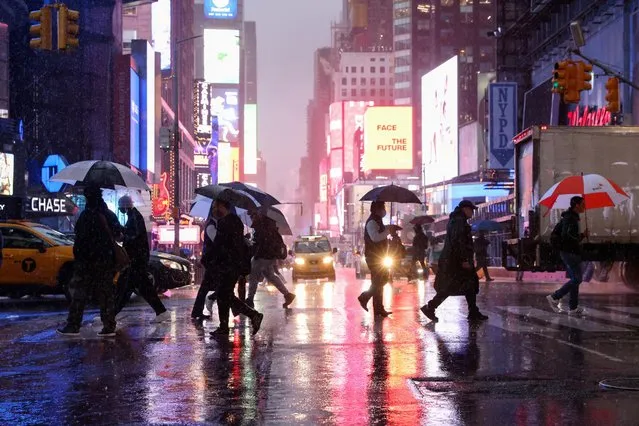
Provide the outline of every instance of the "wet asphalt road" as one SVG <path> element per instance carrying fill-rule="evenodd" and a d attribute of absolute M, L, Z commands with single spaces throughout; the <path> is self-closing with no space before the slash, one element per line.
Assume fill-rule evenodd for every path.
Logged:
<path fill-rule="evenodd" d="M 80 338 L 66 338 L 55 334 L 55 327 L 65 320 L 65 301 L 58 299 L 0 301 L 0 425 L 41 424 L 178 424 L 439 425 L 635 425 L 639 423 L 639 392 L 603 389 L 598 383 L 604 378 L 631 386 L 639 385 L 637 366 L 639 359 L 639 297 L 619 284 L 583 284 L 582 302 L 588 309 L 586 318 L 572 318 L 552 313 L 543 298 L 558 285 L 500 282 L 483 285 L 478 304 L 491 319 L 481 325 L 468 325 L 464 298 L 449 298 L 438 311 L 440 322 L 432 325 L 416 309 L 433 295 L 432 284 L 399 282 L 386 287 L 385 299 L 394 316 L 378 322 L 360 308 L 355 298 L 367 283 L 355 280 L 352 270 L 339 270 L 337 283 L 313 282 L 290 285 L 298 296 L 288 312 L 281 308 L 282 296 L 269 287 L 259 290 L 256 306 L 266 315 L 261 332 L 251 338 L 248 321 L 239 320 L 229 342 L 221 343 L 208 337 L 217 324 L 216 318 L 196 325 L 189 319 L 194 290 L 190 288 L 175 291 L 164 302 L 174 312 L 172 323 L 151 325 L 152 310 L 139 301 L 126 308 L 116 339 L 100 339 L 95 335 L 99 329 L 87 323 Z M 87 321 L 98 311 L 91 310 L 84 316 Z"/>

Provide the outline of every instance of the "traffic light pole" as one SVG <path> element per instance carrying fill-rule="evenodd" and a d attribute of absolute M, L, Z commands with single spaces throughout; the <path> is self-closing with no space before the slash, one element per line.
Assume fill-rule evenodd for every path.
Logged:
<path fill-rule="evenodd" d="M 591 64 L 601 69 L 608 75 L 614 76 L 624 83 L 636 90 L 639 90 L 639 86 L 638 86 L 631 81 L 626 78 L 620 73 L 614 70 L 602 63 L 596 60 L 597 59 L 590 58 L 582 54 L 579 49 L 574 49 L 570 52 L 587 61 Z"/>

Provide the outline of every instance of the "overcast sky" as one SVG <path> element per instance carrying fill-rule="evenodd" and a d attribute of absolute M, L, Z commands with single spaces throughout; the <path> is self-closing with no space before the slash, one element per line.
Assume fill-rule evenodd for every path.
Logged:
<path fill-rule="evenodd" d="M 267 190 L 283 200 L 292 201 L 297 184 L 299 161 L 306 151 L 306 107 L 313 90 L 313 53 L 319 47 L 330 46 L 331 38 L 330 29 L 332 21 L 337 21 L 341 11 L 342 0 L 245 0 L 245 20 L 256 21 L 257 32 L 258 76 L 258 142 L 267 164 Z"/>

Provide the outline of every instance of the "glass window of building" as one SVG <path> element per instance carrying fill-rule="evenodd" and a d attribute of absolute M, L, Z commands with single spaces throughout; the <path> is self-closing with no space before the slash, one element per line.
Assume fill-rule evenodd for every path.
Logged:
<path fill-rule="evenodd" d="M 441 6 L 444 7 L 451 7 L 455 5 L 455 0 L 441 0 Z"/>
<path fill-rule="evenodd" d="M 465 13 L 472 13 L 474 0 L 460 0 L 459 5 L 460 3 L 460 12 Z"/>
<path fill-rule="evenodd" d="M 386 90 L 385 88 L 381 88 L 380 91 L 380 96 L 385 96 L 386 94 Z"/>
<path fill-rule="evenodd" d="M 342 81 L 342 85 L 347 85 L 347 78 L 345 77 L 343 77 L 341 81 Z"/>
<path fill-rule="evenodd" d="M 383 66 L 381 67 L 380 68 L 380 73 L 384 73 L 386 72 L 386 68 Z"/>
<path fill-rule="evenodd" d="M 361 89 L 360 92 L 361 96 L 367 96 L 367 92 L 366 89 Z"/>
<path fill-rule="evenodd" d="M 371 78 L 370 80 L 370 84 L 371 86 L 375 86 L 376 84 L 376 80 L 375 78 Z"/>
<path fill-rule="evenodd" d="M 357 68 L 355 67 L 351 67 L 351 73 L 355 73 L 357 72 Z"/>
<path fill-rule="evenodd" d="M 351 95 L 352 97 L 356 97 L 357 95 L 357 90 L 355 89 L 351 89 Z"/>
<path fill-rule="evenodd" d="M 370 90 L 370 94 L 373 98 L 373 96 L 376 96 L 376 89 L 372 89 Z"/>
<path fill-rule="evenodd" d="M 376 68 L 374 67 L 370 67 L 370 71 L 371 73 L 375 73 L 376 72 Z"/>
<path fill-rule="evenodd" d="M 384 86 L 386 83 L 386 79 L 387 78 L 383 77 L 381 78 L 380 79 L 380 85 Z"/>
<path fill-rule="evenodd" d="M 366 78 L 361 78 L 360 81 L 360 85 L 366 85 Z"/>
<path fill-rule="evenodd" d="M 347 95 L 347 89 L 343 88 L 341 91 L 341 95 L 342 97 L 346 97 Z"/>
<path fill-rule="evenodd" d="M 365 67 L 363 66 L 360 67 L 360 72 L 363 73 L 365 72 Z"/>
<path fill-rule="evenodd" d="M 137 16 L 137 7 L 126 7 L 128 8 L 123 8 L 123 15 L 128 16 Z"/>
<path fill-rule="evenodd" d="M 370 62 L 375 62 L 376 60 L 376 58 L 372 57 L 374 58 L 370 58 Z"/>
<path fill-rule="evenodd" d="M 382 57 L 378 60 L 381 62 L 385 62 L 385 59 L 387 58 Z"/>
<path fill-rule="evenodd" d="M 351 85 L 357 85 L 357 79 L 355 78 L 351 78 Z"/>

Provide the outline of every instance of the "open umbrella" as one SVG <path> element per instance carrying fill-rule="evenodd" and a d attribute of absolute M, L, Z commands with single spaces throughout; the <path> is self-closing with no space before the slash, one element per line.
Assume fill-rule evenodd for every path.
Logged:
<path fill-rule="evenodd" d="M 538 203 L 550 209 L 566 209 L 570 207 L 570 199 L 575 196 L 579 196 L 584 197 L 585 201 L 586 209 L 592 209 L 616 206 L 630 197 L 621 187 L 611 180 L 602 176 L 595 174 L 585 174 L 587 175 L 571 176 L 567 177 L 551 187 L 544 195 Z"/>
<path fill-rule="evenodd" d="M 85 186 L 89 185 L 112 189 L 120 187 L 150 191 L 148 185 L 132 169 L 120 164 L 108 161 L 83 161 L 71 164 L 50 178 L 51 181 L 57 182 L 61 182 L 73 185 Z"/>
<path fill-rule="evenodd" d="M 471 228 L 473 232 L 495 232 L 499 231 L 503 229 L 503 225 L 498 222 L 490 220 L 480 220 L 480 221 L 472 223 Z"/>
<path fill-rule="evenodd" d="M 414 217 L 411 221 L 410 219 L 410 224 L 417 225 L 423 225 L 430 224 L 434 222 L 434 218 L 430 216 L 426 215 L 425 215 Z"/>
<path fill-rule="evenodd" d="M 249 194 L 262 206 L 270 206 L 274 205 L 281 204 L 280 201 L 271 195 L 263 191 L 256 187 L 248 185 L 242 182 L 235 181 L 233 182 L 220 184 L 220 186 L 228 187 L 232 189 L 241 191 L 245 192 Z"/>
<path fill-rule="evenodd" d="M 405 188 L 391 184 L 392 185 L 381 186 L 373 189 L 366 193 L 359 201 L 376 201 L 396 203 L 412 203 L 421 204 L 421 202 L 417 196 L 411 191 Z"/>
<path fill-rule="evenodd" d="M 270 206 L 266 208 L 262 208 L 263 212 L 265 213 L 267 217 L 275 221 L 278 230 L 281 235 L 293 235 L 292 230 L 286 218 L 282 212 L 274 207 Z"/>
<path fill-rule="evenodd" d="M 220 199 L 227 201 L 235 207 L 247 210 L 251 210 L 260 207 L 259 202 L 249 194 L 243 191 L 233 189 L 219 185 L 209 185 L 195 189 L 195 193 L 213 200 Z"/>

